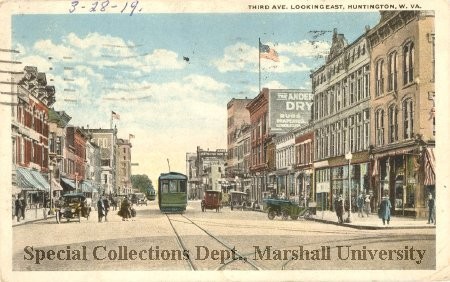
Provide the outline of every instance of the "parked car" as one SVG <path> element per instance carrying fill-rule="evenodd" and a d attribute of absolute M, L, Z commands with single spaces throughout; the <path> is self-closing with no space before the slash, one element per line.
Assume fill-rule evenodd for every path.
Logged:
<path fill-rule="evenodd" d="M 82 217 L 89 219 L 91 208 L 88 204 L 85 196 L 81 193 L 72 193 L 70 194 L 66 194 L 62 196 L 55 209 L 56 214 L 55 215 L 58 225 L 64 217 L 68 221 L 74 219 L 80 222 Z"/>
<path fill-rule="evenodd" d="M 247 193 L 238 191 L 230 191 L 229 195 L 229 199 L 230 205 L 231 210 L 235 209 L 235 208 L 243 210 L 252 208 L 252 206 L 251 202 Z"/>

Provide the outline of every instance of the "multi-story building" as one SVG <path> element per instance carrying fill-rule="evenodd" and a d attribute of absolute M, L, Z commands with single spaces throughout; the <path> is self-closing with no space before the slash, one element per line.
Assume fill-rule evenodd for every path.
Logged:
<path fill-rule="evenodd" d="M 295 158 L 294 163 L 296 188 L 294 192 L 299 196 L 299 202 L 304 204 L 311 200 L 316 201 L 316 199 L 313 184 L 313 171 L 314 133 L 311 123 L 310 125 L 296 129 L 293 132 L 295 139 Z M 317 204 L 321 205 L 321 199 L 317 199 L 319 203 Z"/>
<path fill-rule="evenodd" d="M 106 194 L 113 194 L 117 193 L 116 186 L 116 161 L 115 159 L 116 155 L 115 151 L 116 147 L 117 133 L 117 128 L 112 129 L 90 129 L 90 133 L 92 134 L 92 141 L 100 147 L 101 161 L 101 184 L 102 192 Z"/>
<path fill-rule="evenodd" d="M 343 34 L 338 34 L 336 28 L 333 33 L 331 49 L 325 63 L 311 74 L 314 98 L 314 109 L 313 113 L 314 127 L 314 149 L 315 187 L 318 187 L 316 192 L 321 194 L 321 202 L 325 196 L 327 203 L 334 203 L 333 199 L 338 195 L 343 195 L 347 202 L 351 199 L 355 200 L 360 193 L 371 193 L 369 185 L 369 157 L 370 95 L 370 55 L 365 33 L 349 45 Z"/>
<path fill-rule="evenodd" d="M 76 126 L 68 125 L 66 129 L 65 152 L 66 158 L 63 159 L 61 170 L 61 178 L 63 187 L 67 190 L 71 190 L 77 192 L 83 192 L 82 183 L 84 181 L 86 172 L 86 143 L 88 140 L 88 136 L 83 129 Z"/>
<path fill-rule="evenodd" d="M 188 195 L 189 199 L 199 199 L 200 195 L 199 191 L 200 187 L 201 181 L 198 177 L 197 169 L 196 164 L 197 157 L 196 153 L 186 153 L 186 174 L 188 178 Z"/>
<path fill-rule="evenodd" d="M 426 209 L 426 198 L 429 193 L 435 194 L 434 156 L 435 134 L 434 99 L 435 62 L 434 51 L 434 13 L 430 11 L 384 11 L 378 24 L 368 32 L 367 36 L 370 47 L 372 65 L 370 70 L 372 74 L 371 94 L 371 103 L 372 107 L 371 116 L 371 129 L 372 133 L 370 141 L 373 146 L 371 153 L 373 161 L 373 168 L 371 176 L 375 202 L 379 203 L 382 196 L 388 195 L 393 205 L 394 214 L 424 216 Z"/>
<path fill-rule="evenodd" d="M 89 128 L 85 129 L 82 127 L 88 137 L 86 144 L 86 164 L 84 180 L 81 184 L 82 192 L 92 199 L 94 203 L 102 193 L 101 188 L 101 158 L 100 149 L 98 145 L 92 141 L 92 135 L 89 131 Z"/>
<path fill-rule="evenodd" d="M 228 182 L 235 186 L 241 185 L 241 189 L 243 182 L 248 182 L 248 177 L 245 175 L 243 163 L 243 136 L 248 130 L 250 123 L 250 115 L 247 109 L 245 108 L 252 99 L 239 99 L 233 98 L 227 105 L 228 118 L 227 123 L 227 160 L 225 168 L 225 174 Z"/>
<path fill-rule="evenodd" d="M 116 174 L 117 194 L 124 194 L 126 195 L 132 193 L 131 172 L 131 151 L 132 145 L 129 140 L 119 138 L 116 142 Z"/>
<path fill-rule="evenodd" d="M 243 124 L 236 132 L 235 137 L 235 141 L 234 154 L 236 158 L 234 178 L 236 187 L 236 190 L 240 191 L 245 192 L 250 195 L 250 198 L 254 200 L 255 192 L 256 191 L 252 191 L 250 173 L 249 169 L 250 167 L 250 139 L 251 129 L 250 124 Z"/>
<path fill-rule="evenodd" d="M 246 106 L 250 114 L 251 136 L 251 155 L 250 170 L 252 181 L 252 190 L 255 191 L 257 201 L 262 203 L 262 196 L 263 192 L 269 193 L 267 185 L 267 175 L 268 171 L 267 156 L 267 145 L 270 141 L 267 128 L 268 128 L 269 94 L 269 89 L 265 88 Z"/>
<path fill-rule="evenodd" d="M 197 192 L 200 194 L 196 195 L 201 198 L 205 190 L 211 189 L 215 188 L 219 190 L 222 189 L 218 185 L 220 179 L 224 177 L 225 173 L 225 164 L 227 156 L 227 151 L 223 149 L 218 149 L 214 151 L 210 151 L 209 149 L 205 150 L 201 149 L 198 145 L 196 155 L 197 157 L 195 161 L 195 170 L 197 173 L 196 178 L 200 179 L 201 183 L 199 188 Z"/>
<path fill-rule="evenodd" d="M 258 95 L 246 107 L 250 113 L 251 133 L 251 159 L 250 170 L 252 177 L 252 189 L 256 194 L 256 199 L 259 203 L 265 195 L 281 192 L 277 184 L 285 185 L 283 181 L 283 176 L 277 177 L 276 166 L 276 141 L 280 150 L 285 147 L 282 140 L 274 141 L 273 136 L 282 135 L 298 127 L 306 126 L 310 121 L 313 96 L 310 91 L 299 89 L 271 89 L 263 88 Z M 289 180 L 293 177 L 293 169 L 289 167 L 290 172 L 287 174 L 287 165 L 284 170 L 285 175 L 289 174 Z M 293 147 L 294 139 L 292 136 L 291 145 L 291 154 L 293 159 Z"/>
<path fill-rule="evenodd" d="M 49 168 L 52 168 L 52 184 L 51 188 L 52 188 L 53 197 L 57 197 L 61 195 L 63 189 L 61 185 L 62 170 L 64 163 L 64 159 L 67 159 L 65 147 L 66 137 L 66 128 L 68 125 L 71 118 L 66 112 L 62 111 L 56 111 L 53 109 L 49 109 L 49 116 L 48 120 L 49 128 Z"/>
<path fill-rule="evenodd" d="M 12 88 L 11 115 L 12 164 L 13 162 L 12 176 L 13 194 L 19 194 L 25 198 L 28 206 L 35 205 L 43 205 L 49 198 L 50 187 L 49 183 L 48 150 L 48 137 L 49 133 L 48 122 L 48 109 L 55 101 L 55 87 L 47 85 L 46 74 L 38 71 L 36 67 L 26 66 L 23 73 L 15 75 L 12 79 Z"/>
<path fill-rule="evenodd" d="M 294 133 L 291 131 L 274 137 L 275 149 L 275 155 L 276 171 L 272 173 L 275 178 L 276 189 L 275 186 L 276 194 L 284 195 L 285 197 L 292 196 L 296 195 L 295 182 L 295 170 L 294 166 L 295 160 L 295 137 Z M 269 173 L 269 177 L 271 176 Z"/>

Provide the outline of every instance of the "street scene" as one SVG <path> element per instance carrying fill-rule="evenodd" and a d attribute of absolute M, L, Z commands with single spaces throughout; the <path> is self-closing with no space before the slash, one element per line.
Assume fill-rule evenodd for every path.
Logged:
<path fill-rule="evenodd" d="M 137 215 L 130 221 L 122 221 L 114 210 L 109 213 L 107 222 L 98 223 L 96 215 L 88 219 L 82 219 L 80 223 L 71 221 L 57 224 L 54 216 L 41 220 L 15 226 L 13 230 L 13 269 L 22 271 L 33 270 L 129 270 L 254 270 L 343 269 L 435 269 L 435 228 L 424 228 L 426 222 L 406 221 L 393 219 L 392 228 L 388 229 L 379 224 L 380 220 L 374 215 L 359 223 L 359 228 L 352 228 L 331 224 L 331 215 L 325 215 L 330 221 L 322 220 L 320 213 L 310 219 L 282 220 L 281 217 L 269 220 L 266 213 L 260 211 L 242 210 L 232 210 L 228 207 L 221 208 L 219 212 L 209 210 L 201 212 L 201 201 L 189 201 L 186 212 L 182 214 L 167 214 L 161 213 L 156 202 L 136 207 Z M 65 236 L 45 236 L 49 229 Z M 381 256 L 377 253 L 383 250 L 387 252 Z M 298 252 L 302 247 L 303 256 Z M 372 251 L 373 258 L 367 251 Z M 35 234 L 32 238 L 27 234 Z"/>
<path fill-rule="evenodd" d="M 436 71 L 435 10 L 403 7 L 393 4 L 360 8 L 356 5 L 242 5 L 226 12 L 189 6 L 171 7 L 152 5 L 147 1 L 116 1 L 70 1 L 55 8 L 55 14 L 11 12 L 9 38 L 0 49 L 0 107 L 6 116 L 2 131 L 8 138 L 3 192 L 7 227 L 11 229 L 12 271 L 231 271 L 354 270 L 436 270 L 439 265 L 438 254 L 444 251 L 436 244 L 443 221 L 445 186 L 439 182 L 436 137 L 441 129 L 436 126 L 438 104 L 435 89 Z M 296 9 L 287 14 L 276 9 Z M 28 9 L 38 9 L 32 2 Z M 328 12 L 311 12 L 325 8 Z"/>

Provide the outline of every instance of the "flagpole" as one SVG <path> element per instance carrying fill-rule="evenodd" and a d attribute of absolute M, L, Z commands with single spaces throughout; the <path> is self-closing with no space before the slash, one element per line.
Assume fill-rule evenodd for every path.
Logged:
<path fill-rule="evenodd" d="M 259 65 L 258 63 L 259 70 L 259 89 L 261 92 L 261 69 L 260 65 L 261 59 L 260 52 L 261 54 L 260 46 L 261 48 L 261 42 L 259 37 L 258 50 Z"/>

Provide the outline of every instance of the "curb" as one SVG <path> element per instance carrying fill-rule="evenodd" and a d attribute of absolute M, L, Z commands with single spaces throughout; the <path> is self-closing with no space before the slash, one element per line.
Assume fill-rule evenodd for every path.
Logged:
<path fill-rule="evenodd" d="M 43 221 L 51 219 L 55 217 L 55 215 L 49 215 L 48 214 L 47 219 L 43 218 L 34 219 L 30 220 L 22 221 L 18 223 L 12 224 L 12 227 L 20 226 L 21 225 L 25 225 L 31 223 L 37 222 L 39 221 Z"/>
<path fill-rule="evenodd" d="M 385 226 L 387 227 L 379 226 L 358 225 L 355 225 L 346 223 L 340 224 L 334 221 L 312 218 L 308 218 L 305 220 L 307 220 L 329 224 L 356 229 L 365 230 L 375 230 L 396 229 L 435 229 L 436 227 L 435 225 L 419 226 Z"/>

